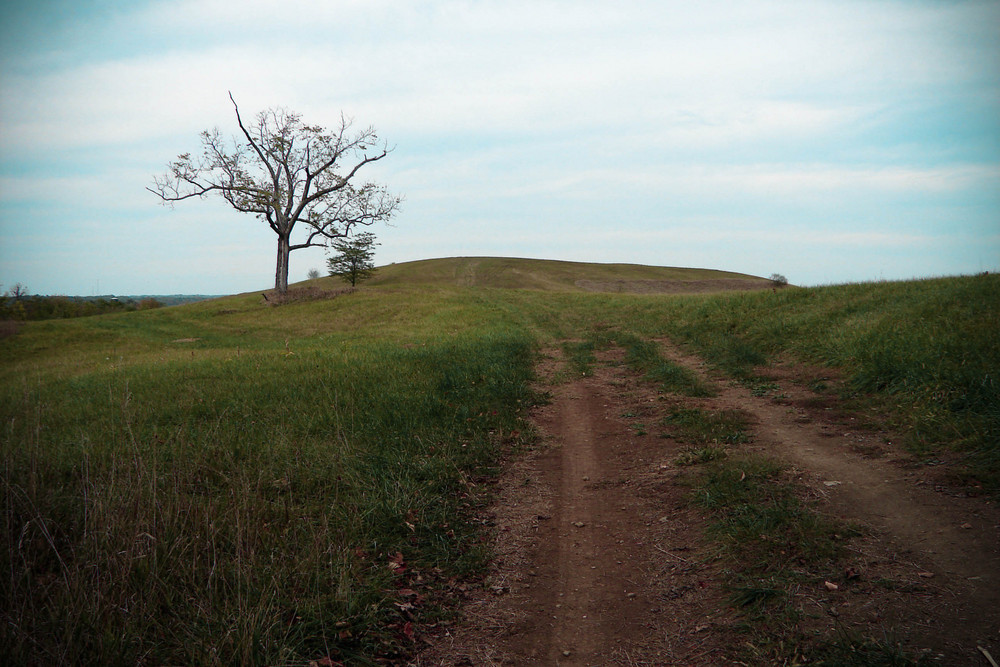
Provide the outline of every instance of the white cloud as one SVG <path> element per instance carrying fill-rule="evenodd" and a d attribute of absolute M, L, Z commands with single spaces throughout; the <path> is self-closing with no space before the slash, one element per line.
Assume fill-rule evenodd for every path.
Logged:
<path fill-rule="evenodd" d="M 232 132 L 235 120 L 225 91 L 232 90 L 245 114 L 281 103 L 313 123 L 333 125 L 342 110 L 363 125 L 372 124 L 399 150 L 368 174 L 406 196 L 399 229 L 389 234 L 401 247 L 491 250 L 553 247 L 550 230 L 573 220 L 577 258 L 598 260 L 603 253 L 645 252 L 650 258 L 673 244 L 698 246 L 701 240 L 764 252 L 791 227 L 819 225 L 795 243 L 857 248 L 899 241 L 903 247 L 922 247 L 923 234 L 969 215 L 968 200 L 995 201 L 1000 172 L 996 146 L 1000 75 L 994 63 L 1000 51 L 990 27 L 1000 22 L 1000 3 L 905 3 L 864 0 L 741 1 L 441 0 L 414 4 L 381 0 L 244 0 L 172 0 L 140 4 L 67 33 L 59 56 L 39 52 L 0 64 L 0 220 L 5 235 L 22 206 L 48 215 L 49 225 L 102 225 L 111 230 L 143 224 L 165 249 L 179 227 L 211 225 L 222 205 L 192 204 L 175 211 L 167 225 L 145 185 L 176 153 L 198 150 L 198 131 L 217 125 Z M 873 217 L 909 220 L 915 213 L 925 221 L 897 238 L 886 226 L 870 227 Z M 916 120 L 915 105 L 940 104 L 948 113 Z M 988 228 L 988 203 L 960 229 Z M 225 217 L 221 227 L 229 232 L 249 223 Z M 866 222 L 840 223 L 844 210 Z M 656 232 L 665 219 L 686 225 Z M 607 235 L 630 240 L 617 247 Z"/>
<path fill-rule="evenodd" d="M 626 3 L 614 8 L 598 3 L 446 2 L 421 7 L 389 2 L 273 2 L 192 1 L 155 4 L 130 20 L 144 26 L 153 41 L 167 47 L 156 54 L 92 63 L 50 74 L 5 77 L 3 145 L 123 142 L 228 119 L 225 91 L 232 89 L 249 109 L 281 103 L 309 113 L 332 104 L 406 132 L 544 131 L 554 129 L 646 125 L 648 131 L 681 121 L 667 136 L 718 143 L 762 133 L 818 131 L 849 116 L 856 107 L 787 99 L 790 90 L 826 98 L 828 85 L 870 88 L 893 74 L 944 77 L 955 73 L 955 64 L 946 57 L 935 58 L 935 40 L 925 40 L 926 53 L 889 53 L 901 39 L 899 30 L 886 32 L 875 16 L 859 22 L 855 13 L 823 3 L 712 5 L 681 3 Z M 211 37 L 179 51 L 168 47 L 172 36 L 191 32 Z"/>

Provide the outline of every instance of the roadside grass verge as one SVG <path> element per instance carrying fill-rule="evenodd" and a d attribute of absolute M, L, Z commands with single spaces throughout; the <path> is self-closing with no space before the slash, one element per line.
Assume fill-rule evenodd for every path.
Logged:
<path fill-rule="evenodd" d="M 918 457 L 939 458 L 946 455 L 960 463 L 959 483 L 1000 497 L 1000 327 L 1000 275 L 985 275 L 900 282 L 859 284 L 665 299 L 657 303 L 637 298 L 622 308 L 630 314 L 629 328 L 642 336 L 665 336 L 690 347 L 707 360 L 757 391 L 767 391 L 767 382 L 757 369 L 785 356 L 841 369 L 855 397 L 871 406 L 906 434 L 906 444 Z"/>
<path fill-rule="evenodd" d="M 294 664 L 327 657 L 362 664 L 407 653 L 424 627 L 441 619 L 444 597 L 456 594 L 461 579 L 478 570 L 488 556 L 476 519 L 504 449 L 520 446 L 528 435 L 520 417 L 530 403 L 534 342 L 521 332 L 501 327 L 403 345 L 384 340 L 259 342 L 240 352 L 205 348 L 197 355 L 174 354 L 157 363 L 136 359 L 69 376 L 36 368 L 0 388 L 0 489 L 3 523 L 0 647 L 8 664 Z M 138 338 L 160 336 L 146 329 Z"/>

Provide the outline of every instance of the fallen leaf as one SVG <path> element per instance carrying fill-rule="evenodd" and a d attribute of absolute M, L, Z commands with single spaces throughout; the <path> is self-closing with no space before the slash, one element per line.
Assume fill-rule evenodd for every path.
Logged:
<path fill-rule="evenodd" d="M 839 590 L 839 586 L 836 584 L 832 582 L 828 581 L 824 581 L 824 585 L 828 591 L 835 591 Z"/>
<path fill-rule="evenodd" d="M 930 572 L 922 572 L 918 573 L 918 576 L 924 578 L 932 578 L 935 576 L 934 573 Z"/>
<path fill-rule="evenodd" d="M 397 552 L 394 556 L 389 559 L 388 565 L 389 569 L 399 572 L 405 570 L 405 562 L 403 554 L 401 552 Z"/>

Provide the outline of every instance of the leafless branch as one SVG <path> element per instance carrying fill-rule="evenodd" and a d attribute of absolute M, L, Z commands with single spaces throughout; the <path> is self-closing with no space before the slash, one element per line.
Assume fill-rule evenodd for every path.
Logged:
<path fill-rule="evenodd" d="M 168 205 L 191 198 L 218 194 L 237 211 L 254 214 L 266 222 L 279 237 L 279 267 L 276 287 L 282 287 L 281 273 L 287 274 L 287 256 L 282 269 L 282 252 L 323 244 L 327 241 L 348 235 L 354 227 L 388 220 L 398 209 L 402 198 L 391 195 L 381 186 L 370 183 L 354 186 L 353 181 L 365 166 L 383 159 L 392 151 L 386 143 L 378 145 L 379 139 L 373 127 L 351 132 L 352 121 L 341 115 L 339 127 L 334 132 L 303 124 L 299 115 L 282 109 L 271 109 L 258 114 L 253 124 L 246 124 L 234 97 L 229 93 L 242 138 L 226 141 L 217 129 L 201 133 L 202 155 L 197 159 L 187 152 L 168 164 L 166 174 L 153 178 L 153 187 L 146 188 Z M 300 222 L 307 229 L 305 241 L 291 243 L 292 232 Z"/>

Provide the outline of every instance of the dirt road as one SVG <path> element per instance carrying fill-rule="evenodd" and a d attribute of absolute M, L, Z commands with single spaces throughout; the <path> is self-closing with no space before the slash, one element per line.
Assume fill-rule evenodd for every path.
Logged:
<path fill-rule="evenodd" d="M 749 664 L 738 615 L 726 601 L 724 564 L 704 530 L 704 519 L 690 505 L 682 471 L 674 462 L 681 446 L 647 430 L 677 398 L 667 397 L 626 369 L 613 349 L 590 376 L 550 385 L 552 401 L 534 414 L 543 445 L 509 467 L 495 511 L 497 560 L 482 593 L 466 606 L 465 622 L 437 640 L 418 660 L 419 665 L 700 665 Z M 707 371 L 699 361 L 662 342 L 665 355 L 701 374 L 719 390 L 717 397 L 683 401 L 713 410 L 736 408 L 751 414 L 755 435 L 749 447 L 791 465 L 806 492 L 828 514 L 866 526 L 865 534 L 851 542 L 848 567 L 866 583 L 841 592 L 821 588 L 796 592 L 805 631 L 854 630 L 890 638 L 914 654 L 927 652 L 949 664 L 989 665 L 981 648 L 1000 657 L 1000 513 L 978 499 L 957 497 L 938 488 L 925 469 L 905 467 L 888 434 L 860 426 L 828 394 L 818 395 L 797 381 L 809 374 L 789 366 L 775 371 L 775 390 L 762 397 Z M 558 362 L 553 360 L 542 372 L 552 377 Z"/>

